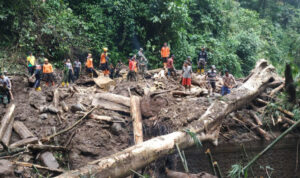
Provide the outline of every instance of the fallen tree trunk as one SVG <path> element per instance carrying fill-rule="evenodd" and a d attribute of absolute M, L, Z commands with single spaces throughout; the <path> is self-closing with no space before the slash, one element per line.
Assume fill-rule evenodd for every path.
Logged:
<path fill-rule="evenodd" d="M 7 110 L 7 111 L 3 118 L 2 118 L 0 130 L 0 140 L 3 144 L 5 140 L 3 142 L 3 139 L 5 135 L 6 131 L 8 128 L 14 117 L 13 116 L 15 108 L 15 104 L 12 104 Z M 4 144 L 7 146 L 9 145 Z"/>
<path fill-rule="evenodd" d="M 53 93 L 53 106 L 56 108 L 58 108 L 59 102 L 59 92 L 57 88 L 56 88 Z"/>
<path fill-rule="evenodd" d="M 14 124 L 14 117 L 10 122 L 8 126 L 2 139 L 2 141 L 7 147 L 9 144 L 12 132 L 13 122 Z"/>
<path fill-rule="evenodd" d="M 156 159 L 174 152 L 175 145 L 178 144 L 181 150 L 196 144 L 187 132 L 178 131 L 162 136 L 156 137 L 131 147 L 107 157 L 102 158 L 93 162 L 86 166 L 76 170 L 66 172 L 57 178 L 63 178 L 68 177 L 68 178 L 84 176 L 93 174 L 97 177 L 125 177 L 131 174 L 131 170 L 137 170 L 142 168 Z M 225 96 L 223 100 L 216 100 L 199 119 L 191 123 L 190 132 L 198 133 L 198 137 L 201 141 L 210 140 L 215 140 L 218 136 L 218 132 L 215 132 L 215 128 L 219 127 L 226 115 L 238 109 L 251 101 L 264 91 L 268 84 L 273 81 L 274 77 L 276 75 L 274 67 L 268 64 L 266 60 L 262 60 L 257 63 L 256 67 L 252 72 L 252 76 L 240 87 L 235 90 L 230 94 Z"/>
<path fill-rule="evenodd" d="M 130 107 L 130 99 L 131 98 L 120 95 L 110 93 L 106 92 L 104 93 L 98 93 L 93 97 L 96 98 L 103 99 L 111 102 L 127 106 L 128 107 Z"/>
<path fill-rule="evenodd" d="M 93 99 L 92 104 L 95 107 L 97 107 L 109 110 L 125 112 L 126 113 L 130 113 L 130 111 L 129 107 L 109 101 L 100 99 Z"/>
<path fill-rule="evenodd" d="M 130 103 L 131 105 L 130 110 L 131 116 L 133 120 L 133 124 L 134 142 L 136 144 L 138 144 L 143 142 L 143 132 L 142 121 L 142 117 L 140 103 L 140 98 L 137 96 L 131 96 Z"/>
<path fill-rule="evenodd" d="M 23 123 L 24 122 L 16 121 L 13 125 L 13 127 L 16 133 L 23 139 L 30 138 L 30 137 L 34 137 L 34 136 L 29 130 Z"/>

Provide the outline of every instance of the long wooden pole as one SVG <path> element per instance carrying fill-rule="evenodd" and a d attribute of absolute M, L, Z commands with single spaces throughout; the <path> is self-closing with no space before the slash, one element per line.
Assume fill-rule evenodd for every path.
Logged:
<path fill-rule="evenodd" d="M 140 98 L 138 96 L 134 96 L 132 95 L 130 99 L 130 110 L 131 116 L 133 120 L 133 126 L 134 140 L 135 144 L 138 144 L 143 142 L 143 134 L 142 119 L 140 103 Z"/>

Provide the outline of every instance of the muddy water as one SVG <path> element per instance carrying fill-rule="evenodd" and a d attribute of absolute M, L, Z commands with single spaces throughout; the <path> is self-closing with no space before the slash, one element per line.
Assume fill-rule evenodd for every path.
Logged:
<path fill-rule="evenodd" d="M 247 159 L 245 155 L 245 151 L 246 151 L 249 160 L 256 155 L 267 146 L 271 142 L 255 141 L 243 143 L 245 150 L 243 149 L 242 144 L 222 144 L 217 147 L 215 147 L 209 144 L 204 144 L 202 149 L 192 148 L 184 151 L 187 159 L 189 170 L 194 173 L 205 171 L 209 173 L 213 174 L 207 155 L 204 153 L 207 148 L 210 148 L 214 160 L 218 162 L 223 173 L 223 177 L 227 177 L 228 172 L 233 164 L 241 163 L 245 165 L 247 163 Z M 268 171 L 272 178 L 296 178 L 300 177 L 300 166 L 298 163 L 298 170 L 296 170 L 297 146 L 297 142 L 300 138 L 292 136 L 287 138 L 286 138 L 276 144 L 273 148 L 260 158 L 252 168 L 253 171 L 249 170 L 248 173 L 249 177 L 268 177 L 265 169 L 261 168 L 268 166 L 274 169 L 273 171 L 269 170 Z M 183 171 L 184 170 L 181 163 L 180 158 L 177 158 L 177 170 Z"/>

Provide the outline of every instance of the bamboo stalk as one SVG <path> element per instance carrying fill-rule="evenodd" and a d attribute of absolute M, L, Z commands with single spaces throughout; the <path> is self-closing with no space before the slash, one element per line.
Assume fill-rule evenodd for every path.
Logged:
<path fill-rule="evenodd" d="M 264 154 L 270 149 L 280 140 L 284 137 L 291 131 L 299 125 L 300 121 L 299 119 L 298 121 L 289 128 L 279 136 L 270 144 L 262 151 L 251 160 L 242 170 L 242 172 L 244 172 L 255 162 Z"/>
<path fill-rule="evenodd" d="M 217 171 L 217 177 L 219 178 L 223 178 L 221 170 L 218 163 L 216 162 L 218 161 L 214 161 L 213 164 L 215 168 Z"/>

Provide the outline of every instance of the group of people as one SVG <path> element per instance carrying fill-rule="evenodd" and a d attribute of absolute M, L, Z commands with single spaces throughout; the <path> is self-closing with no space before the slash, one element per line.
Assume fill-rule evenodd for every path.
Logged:
<path fill-rule="evenodd" d="M 209 70 L 205 73 L 205 67 L 207 63 L 207 53 L 204 47 L 202 47 L 200 52 L 199 53 L 197 63 L 197 73 L 201 75 L 205 75 L 205 80 L 207 80 L 212 90 L 212 95 L 214 95 L 216 88 L 217 73 L 215 65 L 212 65 Z M 161 57 L 163 64 L 164 68 L 168 71 L 167 72 L 168 77 L 172 76 L 176 76 L 176 70 L 174 66 L 174 62 L 175 56 L 173 55 L 172 54 L 170 58 L 170 49 L 167 44 L 168 43 L 164 43 L 164 45 L 161 49 Z M 193 70 L 192 72 L 192 67 L 193 63 L 191 58 L 189 55 L 183 64 L 181 77 L 182 79 L 182 84 L 185 88 L 187 90 L 191 90 L 191 81 Z M 222 96 L 229 94 L 231 89 L 237 85 L 235 79 L 232 74 L 229 74 L 229 70 L 225 69 L 225 74 L 222 79 L 223 79 L 223 85 L 221 89 L 221 92 Z"/>
<path fill-rule="evenodd" d="M 53 68 L 46 57 L 43 61 L 36 59 L 34 55 L 30 53 L 26 61 L 30 78 L 35 78 L 33 86 L 37 91 L 41 91 L 40 83 L 42 76 L 46 82 L 46 86 L 55 85 L 53 72 Z M 147 70 L 148 61 L 143 52 L 141 47 L 138 52 L 138 53 L 128 58 L 128 63 L 129 71 L 127 75 L 127 81 L 137 81 L 137 74 L 140 73 L 144 77 Z M 197 63 L 197 73 L 205 76 L 205 78 L 211 86 L 213 95 L 215 93 L 216 87 L 217 73 L 215 65 L 212 65 L 209 70 L 205 73 L 205 67 L 207 63 L 207 53 L 204 47 L 202 47 L 199 53 Z M 79 78 L 82 68 L 82 63 L 77 58 L 72 65 L 71 59 L 66 59 L 64 63 L 63 77 L 61 85 L 64 86 L 69 86 L 70 83 Z M 119 60 L 115 67 L 109 61 L 108 48 L 104 47 L 100 57 L 100 70 L 102 70 L 104 75 L 112 78 L 120 76 L 120 71 L 124 64 Z M 175 55 L 170 55 L 171 50 L 167 43 L 164 44 L 160 51 L 162 63 L 168 77 L 177 76 L 176 70 L 174 66 Z M 190 56 L 188 56 L 183 65 L 181 77 L 182 79 L 182 84 L 186 90 L 191 90 L 191 80 L 193 71 L 192 68 L 193 64 Z M 7 96 L 7 102 L 14 99 L 11 89 L 12 85 L 10 79 L 0 72 L 0 101 L 4 101 L 6 98 L 2 96 Z M 222 96 L 230 93 L 231 89 L 237 85 L 233 75 L 229 74 L 229 70 L 225 70 L 225 74 L 223 77 L 223 84 L 221 91 Z M 92 54 L 89 53 L 86 59 L 85 65 L 88 76 L 93 77 L 94 69 Z"/>

